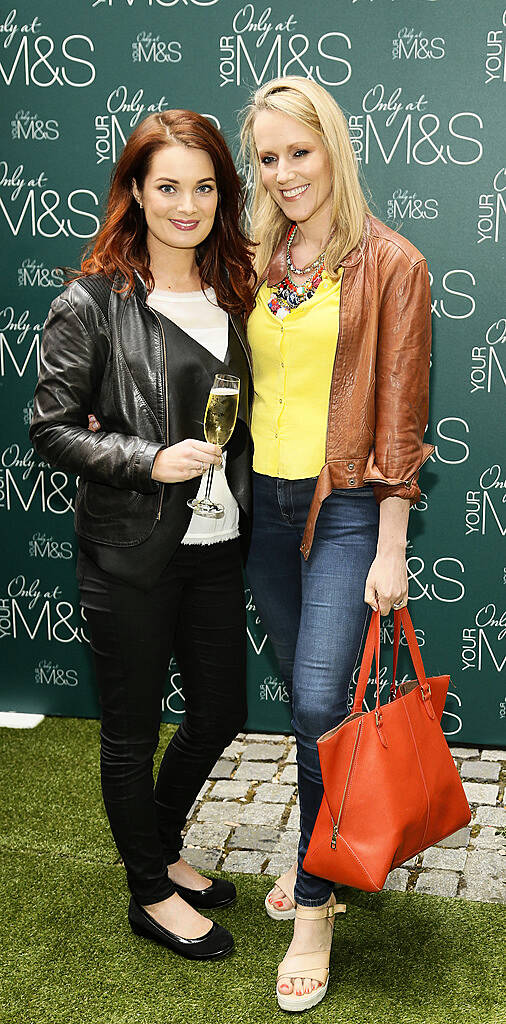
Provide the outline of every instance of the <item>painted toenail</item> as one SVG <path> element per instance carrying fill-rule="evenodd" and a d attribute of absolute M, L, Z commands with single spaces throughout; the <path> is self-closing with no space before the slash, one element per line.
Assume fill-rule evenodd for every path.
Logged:
<path fill-rule="evenodd" d="M 278 907 L 283 907 L 283 901 L 281 900 L 279 900 L 275 902 L 275 906 Z"/>

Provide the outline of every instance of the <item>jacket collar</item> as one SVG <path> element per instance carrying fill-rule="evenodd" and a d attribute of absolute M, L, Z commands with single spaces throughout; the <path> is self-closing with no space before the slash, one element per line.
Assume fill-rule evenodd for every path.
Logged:
<path fill-rule="evenodd" d="M 147 294 L 147 288 L 145 283 L 139 272 L 136 270 L 134 271 L 135 283 L 135 292 L 137 296 L 143 304 L 146 304 Z"/>
<path fill-rule="evenodd" d="M 284 279 L 287 273 L 286 248 L 286 236 L 281 242 L 272 257 L 259 285 L 266 281 L 268 286 L 272 287 Z M 355 266 L 361 262 L 368 241 L 369 227 L 369 222 L 367 219 L 364 234 L 360 243 L 342 258 L 340 264 L 343 268 L 347 268 Z"/>
<path fill-rule="evenodd" d="M 253 374 L 248 343 L 247 342 L 244 321 L 240 314 L 234 313 L 229 313 L 229 338 L 232 325 L 244 350 L 247 358 L 249 370 L 251 375 Z M 135 293 L 139 300 L 145 305 L 147 305 L 147 289 L 144 281 L 139 273 L 135 270 Z"/>

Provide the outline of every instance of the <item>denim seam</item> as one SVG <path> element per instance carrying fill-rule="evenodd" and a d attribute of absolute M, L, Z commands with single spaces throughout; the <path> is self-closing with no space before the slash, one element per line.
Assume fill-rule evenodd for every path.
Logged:
<path fill-rule="evenodd" d="M 296 900 L 297 905 L 311 907 L 323 907 L 327 903 L 326 899 L 322 904 L 321 900 Z M 331 891 L 333 891 L 333 883 L 331 883 Z"/>

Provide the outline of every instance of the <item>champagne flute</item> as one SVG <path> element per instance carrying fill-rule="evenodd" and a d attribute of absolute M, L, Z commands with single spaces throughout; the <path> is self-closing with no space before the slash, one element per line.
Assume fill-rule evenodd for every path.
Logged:
<path fill-rule="evenodd" d="M 232 436 L 236 422 L 239 402 L 240 379 L 232 375 L 217 374 L 210 391 L 204 417 L 204 433 L 207 442 L 218 445 L 223 448 Z M 213 518 L 221 518 L 224 513 L 224 506 L 211 500 L 210 495 L 214 470 L 214 463 L 208 470 L 206 489 L 204 498 L 188 500 L 187 505 L 198 515 Z"/>

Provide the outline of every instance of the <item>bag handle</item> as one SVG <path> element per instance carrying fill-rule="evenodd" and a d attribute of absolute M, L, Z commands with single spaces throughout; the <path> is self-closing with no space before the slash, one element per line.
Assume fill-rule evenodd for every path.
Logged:
<path fill-rule="evenodd" d="M 400 637 L 400 629 L 402 624 L 416 675 L 421 688 L 424 702 L 430 702 L 430 688 L 427 683 L 426 675 L 414 628 L 408 611 L 406 607 L 399 610 L 394 610 L 394 641 L 393 678 L 389 694 L 394 695 Z M 366 640 L 352 711 L 353 713 L 362 711 L 363 702 L 371 668 L 374 654 L 376 659 L 376 712 L 380 708 L 379 691 L 380 628 L 380 611 L 373 611 Z"/>
<path fill-rule="evenodd" d="M 393 653 L 393 672 L 389 695 L 389 701 L 395 699 L 396 691 L 397 687 L 396 682 L 397 666 L 399 649 L 401 621 L 400 616 L 400 612 L 394 610 L 394 630 Z"/>
<path fill-rule="evenodd" d="M 395 695 L 397 666 L 400 638 L 401 623 L 408 643 L 408 646 L 417 678 L 423 690 L 427 685 L 426 674 L 424 668 L 420 650 L 410 615 L 406 607 L 399 610 L 394 610 L 394 634 L 393 657 L 393 675 L 390 693 L 392 700 Z"/>
<path fill-rule="evenodd" d="M 380 650 L 380 610 L 372 612 L 364 649 L 352 710 L 353 713 L 362 711 L 363 702 L 371 668 L 373 656 L 375 656 L 376 670 L 376 710 L 380 707 L 379 696 L 379 672 Z"/>

